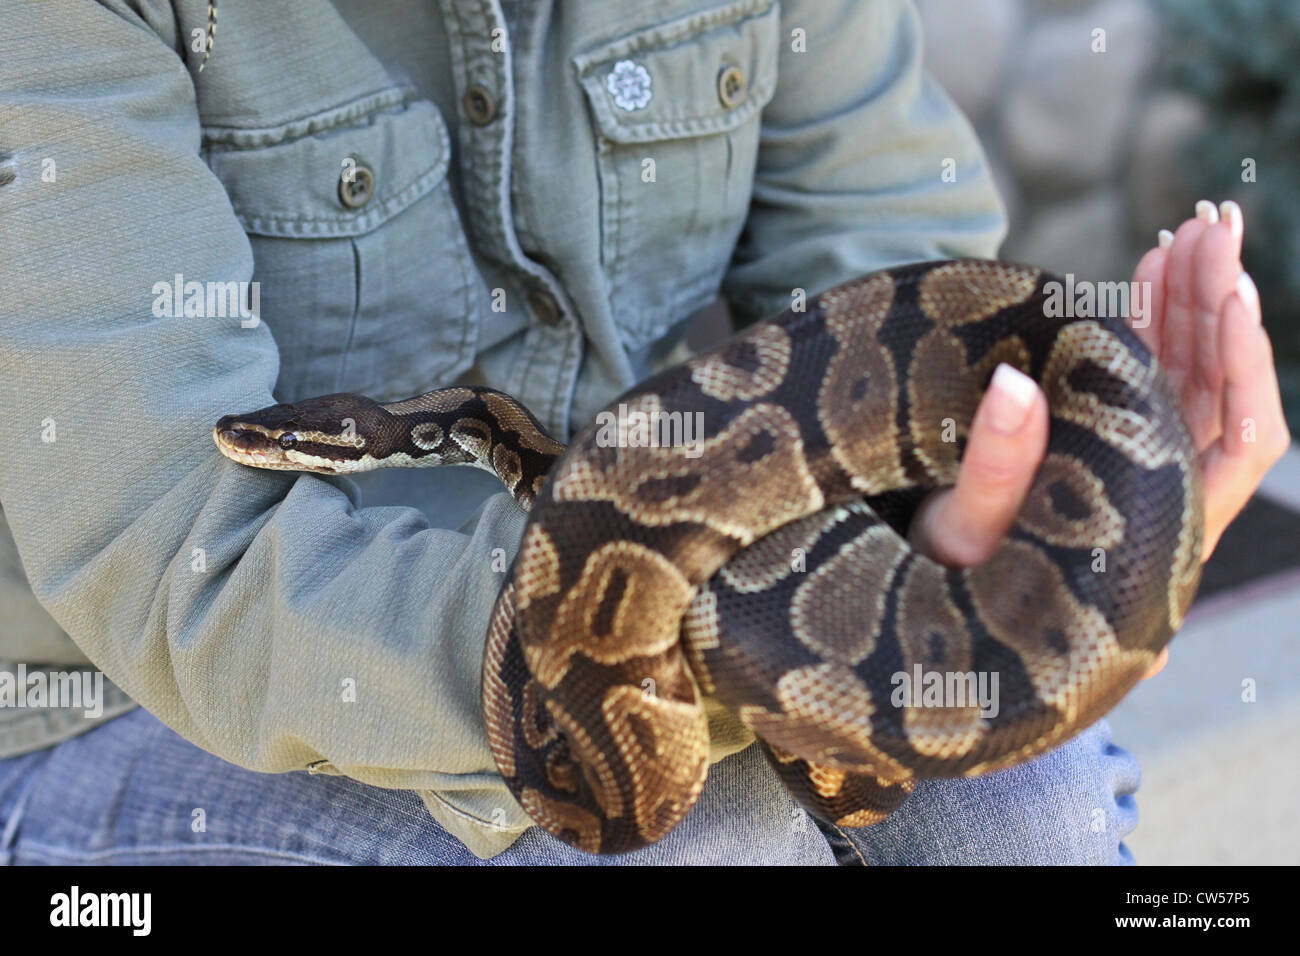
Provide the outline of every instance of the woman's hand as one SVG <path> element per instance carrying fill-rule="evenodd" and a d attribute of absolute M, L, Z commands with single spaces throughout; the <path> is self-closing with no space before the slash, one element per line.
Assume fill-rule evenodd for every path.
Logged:
<path fill-rule="evenodd" d="M 1158 245 L 1141 258 L 1133 280 L 1146 284 L 1147 323 L 1134 323 L 1135 331 L 1160 362 L 1178 399 L 1200 455 L 1205 500 L 1205 539 L 1202 560 L 1209 557 L 1222 534 L 1290 443 L 1269 339 L 1262 326 L 1258 292 L 1240 262 L 1243 220 L 1238 204 L 1226 201 L 1219 210 L 1204 200 L 1196 205 L 1196 217 L 1185 221 L 1175 233 L 1160 231 Z M 1014 522 L 1045 453 L 1048 428 L 1047 402 L 1036 382 L 1006 365 L 999 367 L 976 412 L 955 486 L 933 493 L 920 507 L 909 535 L 914 546 L 937 561 L 956 568 L 978 564 L 990 556 Z M 1165 665 L 1166 651 L 1145 676 L 1153 676 Z"/>
<path fill-rule="evenodd" d="M 1290 441 L 1268 334 L 1263 330 L 1258 291 L 1239 261 L 1244 224 L 1238 204 L 1226 201 L 1218 211 L 1211 202 L 1198 202 L 1196 218 L 1185 221 L 1175 233 L 1161 231 L 1158 244 L 1140 260 L 1133 279 L 1151 284 L 1150 324 L 1135 331 L 1159 359 L 1178 399 L 1200 455 L 1205 497 L 1205 531 L 1203 560 L 1208 559 L 1224 530 L 1246 504 L 1267 471 L 1285 453 Z"/>

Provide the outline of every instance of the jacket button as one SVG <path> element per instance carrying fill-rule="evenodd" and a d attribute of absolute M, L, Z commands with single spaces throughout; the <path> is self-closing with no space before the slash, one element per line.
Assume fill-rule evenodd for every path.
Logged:
<path fill-rule="evenodd" d="M 490 91 L 484 86 L 480 84 L 474 84 L 466 90 L 462 101 L 465 112 L 469 120 L 476 125 L 482 126 L 492 122 L 496 115 L 497 111 L 495 100 Z"/>
<path fill-rule="evenodd" d="M 363 206 L 370 200 L 374 192 L 375 176 L 369 167 L 359 164 L 347 163 L 340 176 L 338 187 L 339 198 L 344 208 L 357 209 Z"/>
<path fill-rule="evenodd" d="M 606 77 L 605 86 L 617 106 L 626 111 L 634 111 L 644 108 L 653 98 L 653 82 L 650 73 L 641 65 L 630 60 L 619 60 Z"/>
<path fill-rule="evenodd" d="M 718 76 L 717 83 L 718 96 L 723 106 L 729 109 L 733 109 L 745 101 L 747 93 L 747 82 L 744 72 L 738 66 L 728 65 L 721 70 Z"/>
<path fill-rule="evenodd" d="M 553 326 L 559 323 L 563 317 L 559 305 L 553 296 L 547 291 L 543 289 L 537 289 L 529 292 L 527 299 L 529 307 L 538 320 L 546 325 Z"/>

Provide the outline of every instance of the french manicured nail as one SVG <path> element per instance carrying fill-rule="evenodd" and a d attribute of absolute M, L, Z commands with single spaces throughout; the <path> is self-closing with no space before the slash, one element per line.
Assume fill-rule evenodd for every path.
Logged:
<path fill-rule="evenodd" d="M 1240 205 L 1231 199 L 1220 204 L 1219 211 L 1223 221 L 1229 224 L 1233 235 L 1236 239 L 1240 240 L 1244 233 L 1244 218 Z"/>
<path fill-rule="evenodd" d="M 987 422 L 994 430 L 1007 434 L 1018 432 L 1028 420 L 1037 388 L 1035 381 L 1007 363 L 1000 363 L 991 379 L 987 412 Z"/>
<path fill-rule="evenodd" d="M 1201 200 L 1196 203 L 1195 208 L 1196 217 L 1208 223 L 1213 224 L 1219 222 L 1219 215 L 1217 207 L 1210 200 Z"/>
<path fill-rule="evenodd" d="M 1248 310 L 1254 311 L 1259 305 L 1259 296 L 1257 288 L 1253 280 L 1248 273 L 1243 271 L 1238 278 L 1236 285 L 1236 290 L 1239 297 Z"/>
<path fill-rule="evenodd" d="M 1161 229 L 1158 233 L 1158 244 L 1159 248 L 1164 249 L 1170 248 L 1174 240 L 1174 236 L 1173 232 L 1167 229 Z"/>

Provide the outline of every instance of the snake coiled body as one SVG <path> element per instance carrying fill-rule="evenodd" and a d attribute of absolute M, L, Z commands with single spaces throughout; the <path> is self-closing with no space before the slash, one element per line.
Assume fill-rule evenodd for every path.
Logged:
<path fill-rule="evenodd" d="M 223 419 L 215 434 L 225 454 L 251 465 L 337 472 L 394 464 L 469 463 L 492 469 L 531 513 L 491 619 L 483 663 L 483 713 L 494 760 L 515 797 L 542 827 L 589 852 L 624 852 L 663 838 L 688 812 L 706 780 L 709 742 L 701 695 L 714 695 L 750 727 L 798 801 L 820 818 L 850 827 L 880 821 L 904 800 L 918 778 L 976 774 L 1017 764 L 1063 742 L 1103 715 L 1137 682 L 1181 623 L 1201 574 L 1201 501 L 1195 449 L 1153 358 L 1119 319 L 1059 316 L 1046 305 L 1053 276 L 1032 268 L 983 260 L 955 260 L 893 268 L 838 287 L 640 385 L 612 404 L 626 422 L 700 422 L 698 442 L 666 445 L 643 432 L 594 423 L 564 451 L 515 400 L 491 389 L 457 387 L 386 405 L 345 394 Z M 985 564 L 965 570 L 946 569 L 907 546 L 906 527 L 921 496 L 954 481 L 974 409 L 999 362 L 1011 363 L 1041 383 L 1051 410 L 1048 452 L 1013 531 Z M 998 691 L 993 709 L 959 692 L 984 678 Z"/>

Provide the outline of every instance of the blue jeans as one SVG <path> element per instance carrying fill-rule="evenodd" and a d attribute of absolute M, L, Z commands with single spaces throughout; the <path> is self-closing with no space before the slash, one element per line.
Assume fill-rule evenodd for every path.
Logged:
<path fill-rule="evenodd" d="M 0 761 L 0 864 L 475 864 L 478 860 L 432 820 L 414 793 L 367 786 L 347 778 L 303 773 L 260 774 L 231 765 L 185 741 L 141 708 L 51 748 Z M 698 804 L 679 827 L 659 843 L 627 856 L 597 859 L 573 850 L 535 827 L 489 863 L 820 864 L 1132 863 L 1122 839 L 1136 824 L 1137 763 L 1131 755 L 1110 743 L 1110 728 L 1102 721 L 1057 751 L 1020 767 L 975 779 L 923 782 L 899 811 L 882 824 L 859 830 L 820 828 L 795 805 L 754 746 L 715 765 Z"/>

